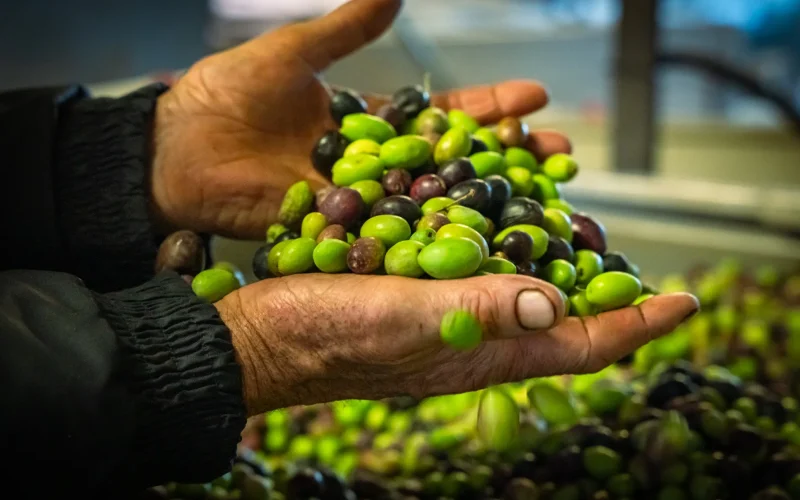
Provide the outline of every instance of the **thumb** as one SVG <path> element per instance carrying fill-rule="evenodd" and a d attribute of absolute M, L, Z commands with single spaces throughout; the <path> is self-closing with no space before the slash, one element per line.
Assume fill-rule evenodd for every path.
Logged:
<path fill-rule="evenodd" d="M 322 17 L 292 26 L 297 35 L 298 49 L 306 61 L 317 71 L 322 71 L 333 62 L 350 54 L 371 42 L 384 33 L 391 24 L 402 6 L 402 0 L 350 0 L 332 12 Z"/>

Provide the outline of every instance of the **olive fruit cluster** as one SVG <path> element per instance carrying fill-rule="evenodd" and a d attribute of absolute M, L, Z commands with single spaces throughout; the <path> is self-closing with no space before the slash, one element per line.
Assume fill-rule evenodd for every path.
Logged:
<path fill-rule="evenodd" d="M 586 213 L 578 212 L 561 196 L 561 185 L 573 179 L 579 170 L 576 161 L 568 154 L 555 154 L 540 161 L 526 148 L 529 136 L 526 124 L 511 116 L 501 120 L 492 128 L 484 127 L 462 110 L 454 109 L 447 112 L 431 104 L 429 93 L 416 85 L 397 90 L 391 102 L 370 115 L 362 98 L 349 90 L 333 94 L 330 113 L 340 128 L 326 132 L 316 143 L 311 154 L 312 164 L 332 183 L 315 193 L 305 180 L 287 189 L 277 221 L 266 230 L 266 244 L 257 251 L 253 260 L 253 273 L 260 279 L 312 272 L 335 273 L 382 274 L 425 279 L 457 279 L 490 274 L 523 274 L 544 279 L 558 287 L 568 298 L 572 314 L 583 316 L 627 306 L 648 299 L 655 291 L 640 282 L 638 268 L 619 252 L 608 251 L 604 225 Z"/>
<path fill-rule="evenodd" d="M 208 484 L 187 485 L 171 484 L 151 492 L 160 498 L 237 499 L 385 499 L 456 500 L 464 499 L 553 500 L 609 499 L 702 500 L 786 500 L 800 497 L 800 406 L 795 398 L 777 396 L 758 384 L 747 384 L 717 364 L 699 370 L 685 362 L 674 362 L 633 378 L 618 369 L 571 378 L 542 379 L 493 387 L 479 392 L 429 398 L 419 402 L 405 398 L 376 401 L 354 400 L 268 412 L 245 439 L 250 449 L 243 451 L 230 472 Z"/>

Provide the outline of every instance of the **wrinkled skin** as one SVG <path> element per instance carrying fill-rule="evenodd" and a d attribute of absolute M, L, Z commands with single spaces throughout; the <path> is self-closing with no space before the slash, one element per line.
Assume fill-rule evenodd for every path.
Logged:
<path fill-rule="evenodd" d="M 538 376 L 599 370 L 650 340 L 668 332 L 699 307 L 695 298 L 684 293 L 655 297 L 640 305 L 583 319 L 564 318 L 564 304 L 554 286 L 526 276 L 499 275 L 444 282 L 381 276 L 307 274 L 263 281 L 240 289 L 215 304 L 230 331 L 243 376 L 245 402 L 250 416 L 277 407 L 353 398 L 377 398 L 408 393 L 417 397 L 473 390 L 491 384 Z M 267 225 L 275 220 L 284 191 L 293 183 L 306 178 L 316 190 L 328 183 L 312 169 L 308 154 L 317 137 L 334 125 L 328 114 L 328 93 L 315 76 L 329 65 L 378 37 L 391 23 L 400 6 L 399 0 L 353 0 L 326 16 L 313 21 L 284 27 L 237 47 L 199 61 L 159 101 L 156 114 L 152 179 L 153 218 L 162 230 L 189 229 L 235 237 L 262 239 Z M 548 94 L 535 82 L 513 81 L 494 85 L 458 90 L 433 97 L 436 106 L 462 108 L 486 125 L 506 116 L 522 116 L 544 107 Z M 487 341 L 471 352 L 457 353 L 442 346 L 438 334 L 440 318 L 452 308 L 467 308 L 483 323 Z M 540 160 L 551 154 L 571 151 L 568 140 L 554 131 L 535 131 L 528 136 L 527 146 Z M 547 305 L 539 316 L 527 314 L 528 328 L 518 321 L 517 297 L 525 290 L 540 290 Z M 372 111 L 387 101 L 379 96 L 366 96 Z"/>

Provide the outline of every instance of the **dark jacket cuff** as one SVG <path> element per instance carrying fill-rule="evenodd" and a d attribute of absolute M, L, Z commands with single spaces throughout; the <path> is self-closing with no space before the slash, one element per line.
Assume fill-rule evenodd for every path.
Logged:
<path fill-rule="evenodd" d="M 165 273 L 136 288 L 95 296 L 104 316 L 118 335 L 122 349 L 131 364 L 129 388 L 136 399 L 136 429 L 129 464 L 138 464 L 138 470 L 124 471 L 123 476 L 139 478 L 141 485 L 159 484 L 168 481 L 205 482 L 229 470 L 246 418 L 242 392 L 241 370 L 236 361 L 229 331 L 220 318 L 215 307 L 197 298 L 183 279 L 173 273 Z"/>
<path fill-rule="evenodd" d="M 69 270 L 83 278 L 89 287 L 101 291 L 117 290 L 142 283 L 152 275 L 157 245 L 150 216 L 149 183 L 152 142 L 152 125 L 157 99 L 168 88 L 162 84 L 153 84 L 121 98 L 82 99 L 64 104 L 60 110 L 54 156 L 55 166 L 56 204 L 58 208 L 60 228 L 65 242 Z"/>

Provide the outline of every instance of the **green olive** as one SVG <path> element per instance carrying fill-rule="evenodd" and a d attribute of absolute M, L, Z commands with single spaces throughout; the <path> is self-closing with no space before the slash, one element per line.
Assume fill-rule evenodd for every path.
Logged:
<path fill-rule="evenodd" d="M 285 226 L 296 229 L 306 215 L 310 212 L 314 202 L 315 196 L 307 181 L 301 181 L 291 185 L 285 194 L 280 207 L 278 216 L 279 222 Z"/>
<path fill-rule="evenodd" d="M 425 245 L 417 241 L 409 240 L 398 242 L 389 249 L 385 255 L 384 266 L 387 274 L 415 278 L 421 277 L 426 272 L 419 266 L 418 259 L 419 254 Z"/>
<path fill-rule="evenodd" d="M 400 216 L 384 214 L 369 218 L 361 227 L 360 238 L 371 237 L 377 237 L 384 245 L 388 249 L 399 242 L 408 239 L 411 235 L 411 229 L 407 221 Z"/>
<path fill-rule="evenodd" d="M 360 193 L 362 199 L 367 207 L 371 208 L 376 202 L 385 197 L 385 192 L 381 183 L 375 180 L 362 180 L 354 183 L 349 186 L 352 190 L 353 189 Z"/>
<path fill-rule="evenodd" d="M 447 210 L 447 218 L 453 223 L 465 225 L 472 228 L 482 235 L 486 234 L 489 228 L 489 227 L 486 217 L 476 210 L 459 205 L 452 205 Z"/>
<path fill-rule="evenodd" d="M 474 242 L 480 247 L 482 255 L 482 263 L 486 262 L 490 255 L 490 251 L 487 243 L 483 236 L 475 230 L 463 224 L 458 224 L 452 223 L 441 227 L 437 232 L 436 239 L 440 240 L 448 238 L 465 238 Z"/>
<path fill-rule="evenodd" d="M 359 139 L 349 144 L 344 151 L 343 156 L 351 156 L 361 154 L 365 154 L 375 156 L 379 156 L 381 149 L 381 145 L 376 141 L 369 139 Z"/>
<path fill-rule="evenodd" d="M 561 153 L 557 153 L 546 159 L 542 166 L 543 173 L 556 182 L 567 182 L 573 179 L 578 172 L 578 166 L 573 157 L 567 154 Z"/>
<path fill-rule="evenodd" d="M 351 142 L 361 139 L 370 139 L 381 144 L 397 136 L 395 129 L 385 120 L 377 116 L 364 113 L 349 114 L 343 118 L 340 133 Z"/>
<path fill-rule="evenodd" d="M 278 268 L 280 275 L 284 276 L 306 272 L 314 266 L 313 257 L 313 252 L 317 242 L 313 239 L 308 237 L 303 237 L 292 240 L 289 240 L 280 255 L 278 262 Z"/>
<path fill-rule="evenodd" d="M 532 175 L 530 171 L 523 167 L 516 166 L 507 168 L 505 175 L 512 187 L 512 196 L 518 196 L 529 197 L 533 191 L 534 185 Z"/>
<path fill-rule="evenodd" d="M 325 273 L 339 273 L 348 270 L 347 257 L 350 248 L 350 244 L 337 239 L 325 239 L 318 243 L 314 249 L 312 256 L 314 264 L 319 270 Z"/>
<path fill-rule="evenodd" d="M 384 165 L 381 159 L 374 156 L 365 154 L 356 154 L 339 159 L 333 166 L 332 171 L 332 181 L 337 186 L 349 186 L 359 181 L 366 180 L 378 180 L 382 178 L 384 169 Z"/>
<path fill-rule="evenodd" d="M 543 174 L 533 174 L 533 178 L 534 188 L 531 197 L 544 204 L 548 200 L 561 198 L 560 190 L 553 180 Z"/>
<path fill-rule="evenodd" d="M 569 292 L 575 285 L 577 278 L 576 268 L 568 261 L 561 259 L 555 259 L 544 268 L 542 278 L 565 292 Z"/>
<path fill-rule="evenodd" d="M 460 127 L 456 127 L 449 130 L 442 135 L 435 148 L 434 153 L 434 159 L 437 165 L 442 165 L 448 161 L 458 158 L 464 157 L 468 155 L 472 146 L 471 136 L 467 130 Z"/>
<path fill-rule="evenodd" d="M 479 345 L 483 336 L 481 324 L 469 311 L 461 310 L 454 310 L 446 313 L 441 320 L 440 329 L 440 339 L 447 345 L 458 350 L 469 350 L 473 349 Z"/>
<path fill-rule="evenodd" d="M 436 240 L 436 230 L 429 228 L 421 229 L 414 232 L 410 237 L 410 241 L 416 241 L 421 243 L 426 246 Z"/>
<path fill-rule="evenodd" d="M 512 397 L 502 387 L 493 387 L 483 391 L 478 406 L 477 429 L 481 441 L 488 447 L 494 450 L 503 451 L 511 447 L 515 442 L 519 433 L 519 422 L 520 418 L 519 407 Z"/>
<path fill-rule="evenodd" d="M 280 236 L 285 233 L 289 231 L 290 229 L 282 224 L 278 223 L 274 223 L 269 226 L 267 230 L 267 243 L 272 243 Z"/>
<path fill-rule="evenodd" d="M 472 134 L 474 134 L 480 127 L 479 123 L 474 118 L 463 111 L 458 109 L 451 109 L 447 115 L 450 127 L 462 127 Z"/>
<path fill-rule="evenodd" d="M 227 270 L 213 268 L 204 270 L 199 273 L 192 279 L 191 286 L 192 290 L 197 296 L 206 301 L 212 303 L 218 301 L 241 286 L 235 275 Z"/>
<path fill-rule="evenodd" d="M 597 314 L 598 310 L 596 306 L 587 300 L 585 290 L 579 290 L 569 294 L 570 311 L 570 315 L 581 317 L 592 316 Z"/>
<path fill-rule="evenodd" d="M 575 251 L 575 266 L 577 273 L 577 284 L 586 286 L 590 281 L 603 272 L 603 261 L 601 256 L 595 252 L 586 249 Z"/>
<path fill-rule="evenodd" d="M 612 476 L 620 472 L 622 467 L 622 459 L 617 452 L 604 446 L 592 446 L 585 449 L 583 453 L 583 461 L 584 467 L 589 474 L 596 479 L 601 480 L 607 480 Z"/>
<path fill-rule="evenodd" d="M 415 119 L 415 133 L 423 135 L 426 134 L 445 134 L 451 126 L 448 119 L 448 115 L 442 109 L 435 107 L 430 107 L 423 110 Z"/>
<path fill-rule="evenodd" d="M 427 215 L 433 213 L 438 212 L 446 208 L 455 204 L 455 202 L 453 199 L 446 197 L 434 197 L 424 202 L 420 208 L 423 215 Z"/>
<path fill-rule="evenodd" d="M 493 248 L 500 249 L 503 241 L 508 234 L 514 231 L 521 231 L 530 235 L 534 242 L 532 260 L 536 260 L 542 257 L 546 252 L 548 247 L 549 239 L 548 233 L 540 227 L 529 224 L 520 224 L 507 227 L 494 236 L 492 243 Z"/>
<path fill-rule="evenodd" d="M 641 283 L 639 279 L 627 273 L 618 271 L 612 271 L 599 274 L 592 279 L 588 284 L 586 288 L 586 299 L 603 310 L 609 310 L 627 306 L 631 304 L 641 293 L 642 289 Z"/>
<path fill-rule="evenodd" d="M 510 147 L 505 152 L 506 164 L 510 167 L 522 167 L 532 173 L 538 173 L 538 163 L 532 153 L 524 148 L 516 147 Z"/>
<path fill-rule="evenodd" d="M 282 253 L 286 246 L 291 240 L 285 240 L 280 242 L 273 246 L 268 255 L 267 260 L 267 265 L 268 269 L 273 276 L 281 276 L 278 264 Z"/>
<path fill-rule="evenodd" d="M 475 153 L 469 157 L 478 178 L 484 178 L 491 175 L 505 175 L 507 168 L 506 159 L 499 153 L 492 151 L 485 151 L 483 152 Z"/>
<path fill-rule="evenodd" d="M 472 240 L 465 238 L 448 238 L 438 239 L 426 247 L 419 253 L 418 263 L 427 274 L 436 279 L 452 279 L 465 278 L 472 275 L 479 267 L 484 259 L 480 246 Z"/>
<path fill-rule="evenodd" d="M 432 153 L 432 148 L 429 142 L 423 137 L 414 135 L 405 135 L 388 140 L 380 146 L 380 158 L 387 169 L 400 168 L 409 170 L 418 168 L 426 164 Z"/>
<path fill-rule="evenodd" d="M 571 216 L 575 211 L 574 207 L 571 204 L 564 200 L 559 198 L 546 199 L 544 203 L 544 208 L 551 208 L 558 209 L 564 212 L 566 215 Z"/>
<path fill-rule="evenodd" d="M 568 215 L 560 209 L 554 208 L 545 208 L 544 213 L 543 227 L 550 235 L 558 236 L 571 243 L 573 239 L 572 221 Z"/>
<path fill-rule="evenodd" d="M 473 133 L 476 138 L 482 141 L 487 146 L 488 150 L 497 153 L 503 153 L 503 147 L 496 135 L 491 129 L 487 128 L 480 128 Z"/>
<path fill-rule="evenodd" d="M 633 306 L 639 305 L 647 300 L 648 300 L 653 297 L 654 297 L 654 294 L 648 293 L 644 293 L 637 297 L 631 305 L 635 305 Z"/>
<path fill-rule="evenodd" d="M 315 240 L 328 224 L 327 218 L 322 213 L 316 212 L 311 212 L 305 216 L 302 222 L 300 236 L 306 238 L 311 238 Z"/>
<path fill-rule="evenodd" d="M 516 266 L 511 262 L 500 257 L 492 256 L 487 259 L 487 260 L 481 267 L 478 272 L 482 272 L 486 274 L 516 274 Z"/>

